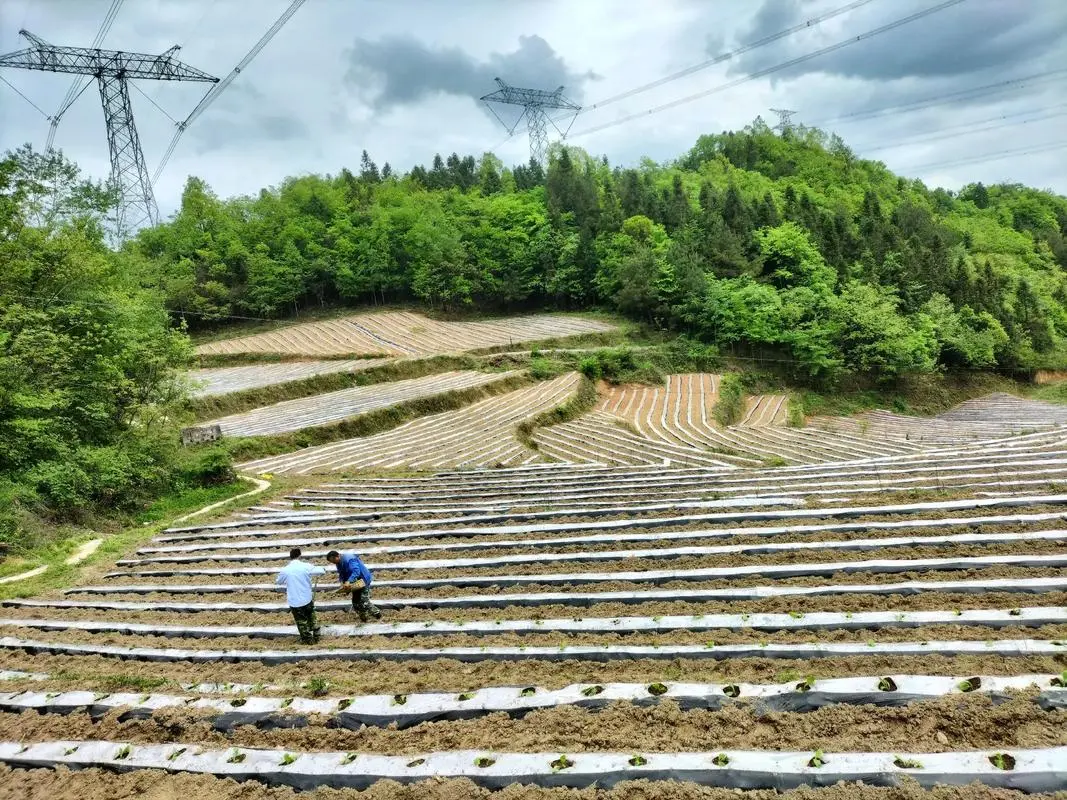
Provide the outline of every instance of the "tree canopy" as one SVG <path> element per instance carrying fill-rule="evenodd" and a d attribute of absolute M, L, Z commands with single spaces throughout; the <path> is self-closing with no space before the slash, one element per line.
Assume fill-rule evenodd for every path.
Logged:
<path fill-rule="evenodd" d="M 838 137 L 798 127 L 777 136 L 760 119 L 742 131 L 706 135 L 675 162 L 614 168 L 577 148 L 554 146 L 545 171 L 536 161 L 508 169 L 494 155 L 436 157 L 404 174 L 378 167 L 365 151 L 357 170 L 291 178 L 254 196 L 219 200 L 199 178 L 189 178 L 178 213 L 164 225 L 141 232 L 128 254 L 141 262 L 141 274 L 193 328 L 218 325 L 229 316 L 281 317 L 311 305 L 414 301 L 445 309 L 606 308 L 737 351 L 791 364 L 797 376 L 821 381 L 856 372 L 889 379 L 903 372 L 980 368 L 1018 369 L 1063 362 L 1067 309 L 1067 198 L 1017 185 L 969 185 L 954 193 L 895 176 L 882 163 L 858 159 Z"/>

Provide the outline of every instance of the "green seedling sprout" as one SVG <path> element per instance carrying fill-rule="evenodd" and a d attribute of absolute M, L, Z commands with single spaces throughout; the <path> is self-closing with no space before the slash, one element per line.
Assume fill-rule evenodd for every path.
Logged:
<path fill-rule="evenodd" d="M 247 699 L 243 697 L 239 697 L 234 699 L 230 701 L 230 705 L 236 708 L 244 706 L 247 702 Z"/>
<path fill-rule="evenodd" d="M 646 765 L 648 762 L 646 758 L 640 755 L 635 755 L 628 760 L 629 765 L 637 767 Z"/>
<path fill-rule="evenodd" d="M 342 757 L 341 761 L 341 765 L 346 765 L 350 764 L 355 761 L 359 754 L 352 752 L 348 752 Z"/>
<path fill-rule="evenodd" d="M 891 692 L 897 690 L 897 686 L 894 680 L 889 677 L 882 677 L 878 683 L 878 690 L 884 692 Z"/>
<path fill-rule="evenodd" d="M 526 687 L 519 691 L 519 697 L 529 697 L 533 696 L 536 692 L 536 687 Z"/>
<path fill-rule="evenodd" d="M 127 744 L 122 747 L 114 754 L 113 759 L 116 760 L 122 760 L 126 759 L 130 755 L 132 751 L 132 747 Z"/>
<path fill-rule="evenodd" d="M 392 705 L 396 705 L 401 706 L 405 705 L 407 701 L 407 695 L 402 694 L 398 694 L 393 696 L 392 701 Z"/>
<path fill-rule="evenodd" d="M 297 760 L 298 756 L 290 753 L 285 753 L 282 757 L 279 762 L 279 766 L 287 766 L 293 763 Z"/>
<path fill-rule="evenodd" d="M 574 766 L 574 761 L 568 758 L 565 754 L 561 754 L 559 758 L 551 762 L 550 765 L 554 771 L 559 771 Z"/>
<path fill-rule="evenodd" d="M 463 702 L 469 700 L 473 698 L 474 694 L 473 692 L 466 692 L 458 695 L 457 698 L 458 701 Z"/>
<path fill-rule="evenodd" d="M 733 698 L 737 698 L 740 694 L 740 688 L 734 684 L 730 684 L 722 688 L 723 694 L 729 697 Z"/>
<path fill-rule="evenodd" d="M 475 758 L 474 763 L 476 767 L 483 768 L 487 768 L 492 766 L 496 763 L 495 759 L 485 756 L 482 756 Z"/>
<path fill-rule="evenodd" d="M 646 690 L 653 696 L 660 696 L 666 694 L 669 689 L 665 684 L 657 682 L 649 685 Z"/>
<path fill-rule="evenodd" d="M 724 753 L 720 753 L 711 761 L 714 765 L 719 767 L 723 767 L 727 766 L 730 762 L 730 758 Z"/>
<path fill-rule="evenodd" d="M 596 696 L 600 694 L 604 691 L 604 687 L 601 685 L 594 685 L 585 688 L 581 690 L 582 695 L 587 697 L 591 697 Z"/>
<path fill-rule="evenodd" d="M 1007 771 L 1015 769 L 1016 764 L 1016 760 L 1012 755 L 1005 753 L 996 753 L 988 757 L 989 762 L 998 769 Z"/>
<path fill-rule="evenodd" d="M 246 759 L 246 755 L 235 748 L 232 752 L 230 756 L 227 760 L 227 763 L 236 764 L 241 763 Z"/>
<path fill-rule="evenodd" d="M 350 706 L 353 701 L 350 699 L 346 698 L 342 699 L 338 702 L 337 709 L 339 711 L 344 711 Z"/>
<path fill-rule="evenodd" d="M 405 765 L 409 768 L 415 768 L 425 763 L 425 758 L 417 758 Z"/>
<path fill-rule="evenodd" d="M 962 692 L 966 693 L 978 690 L 981 686 L 981 681 L 979 677 L 971 677 L 964 680 L 957 684 L 957 688 Z"/>
<path fill-rule="evenodd" d="M 167 760 L 170 761 L 176 760 L 179 757 L 186 752 L 187 748 L 182 747 L 175 750 L 168 755 Z"/>
<path fill-rule="evenodd" d="M 808 766 L 814 768 L 820 768 L 827 763 L 822 750 L 816 750 L 811 758 L 807 763 Z"/>
<path fill-rule="evenodd" d="M 897 767 L 903 769 L 923 769 L 923 764 L 919 761 L 915 759 L 906 759 L 900 756 L 895 756 L 893 764 Z"/>

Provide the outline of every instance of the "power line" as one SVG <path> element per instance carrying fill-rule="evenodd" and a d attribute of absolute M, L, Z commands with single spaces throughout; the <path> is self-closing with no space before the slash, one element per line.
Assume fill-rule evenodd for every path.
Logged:
<path fill-rule="evenodd" d="M 1038 109 L 976 121 L 956 125 L 941 129 L 942 133 L 933 136 L 911 137 L 893 142 L 870 147 L 859 146 L 852 149 L 867 153 L 916 144 L 922 144 L 952 138 L 986 132 L 993 130 L 1036 122 L 1059 117 L 1067 116 L 1067 111 L 1048 113 L 1029 119 L 1008 122 L 980 127 L 970 127 L 988 122 L 996 122 L 1014 117 L 1037 113 Z M 1061 104 L 1047 109 L 1067 108 L 1067 104 Z M 945 133 L 962 128 L 966 130 L 958 133 Z"/>
<path fill-rule="evenodd" d="M 998 151 L 965 158 L 948 161 L 935 162 L 908 167 L 910 171 L 974 164 L 982 164 L 1017 156 L 1036 154 L 1053 151 L 1067 147 L 1067 142 L 1061 141 L 1034 146 Z"/>
<path fill-rule="evenodd" d="M 179 124 L 177 120 L 176 120 L 151 97 L 138 87 L 136 83 L 131 83 L 130 85 L 156 108 L 175 124 Z"/>
<path fill-rule="evenodd" d="M 751 81 L 806 62 L 890 31 L 965 2 L 967 0 L 946 0 L 939 4 L 888 23 L 866 32 L 770 67 L 756 71 L 730 82 L 665 103 L 642 112 L 633 113 L 613 121 L 579 131 L 571 136 L 575 137 L 597 132 L 643 117 L 664 111 L 735 87 Z"/>
<path fill-rule="evenodd" d="M 79 97 L 92 79 L 88 79 L 82 85 L 82 76 L 75 76 L 56 113 L 50 117 L 50 125 L 45 147 L 46 152 L 52 148 L 59 124 L 63 116 Z M 123 4 L 124 0 L 112 0 L 111 5 L 89 48 L 94 49 L 99 48 L 113 24 L 116 17 Z"/>
<path fill-rule="evenodd" d="M 871 110 L 854 112 L 831 118 L 824 118 L 813 123 L 810 127 L 821 127 L 834 123 L 873 118 L 893 114 L 899 114 L 974 99 L 1048 81 L 1062 79 L 1067 76 L 1067 69 L 1057 69 L 1022 77 L 934 96 L 908 103 Z"/>
<path fill-rule="evenodd" d="M 846 5 L 809 19 L 796 25 L 744 45 L 732 51 L 726 52 L 704 61 L 623 92 L 611 96 L 583 108 L 578 114 L 583 114 L 613 103 L 661 86 L 707 68 L 724 62 L 787 37 L 795 33 L 817 26 L 824 22 L 869 4 L 876 0 L 856 0 Z"/>
<path fill-rule="evenodd" d="M 294 0 L 290 5 L 229 74 L 209 90 L 185 120 L 179 123 L 177 130 L 152 178 L 152 183 L 157 182 L 185 130 L 208 107 L 212 104 L 251 62 L 274 36 L 303 4 L 306 0 Z"/>
<path fill-rule="evenodd" d="M 26 95 L 4 77 L 0 74 L 0 79 L 35 109 L 44 117 L 48 119 L 49 115 L 38 106 Z"/>

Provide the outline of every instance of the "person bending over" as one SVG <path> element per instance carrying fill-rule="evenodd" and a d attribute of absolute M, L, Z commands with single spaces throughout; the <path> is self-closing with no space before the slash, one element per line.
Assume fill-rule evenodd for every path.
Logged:
<path fill-rule="evenodd" d="M 342 592 L 350 593 L 353 610 L 358 614 L 362 622 L 367 622 L 369 618 L 381 619 L 381 612 L 371 601 L 371 593 L 372 573 L 355 553 L 340 553 L 333 549 L 326 556 L 328 562 L 336 566 Z"/>
<path fill-rule="evenodd" d="M 275 584 L 285 586 L 288 603 L 300 636 L 301 642 L 305 644 L 316 644 L 320 638 L 320 628 L 318 624 L 314 607 L 312 577 L 326 574 L 325 568 L 299 560 L 303 552 L 298 548 L 292 548 L 289 553 L 291 561 L 279 572 Z"/>

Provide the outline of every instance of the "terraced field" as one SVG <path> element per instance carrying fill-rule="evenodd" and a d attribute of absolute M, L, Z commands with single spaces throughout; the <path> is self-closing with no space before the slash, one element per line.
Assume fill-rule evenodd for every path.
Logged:
<path fill-rule="evenodd" d="M 327 425 L 357 415 L 411 401 L 479 387 L 513 378 L 518 372 L 488 373 L 473 371 L 456 371 L 435 374 L 425 377 L 357 387 L 278 403 L 203 423 L 207 425 L 218 424 L 225 436 L 252 436 L 273 435 L 315 426 Z"/>
<path fill-rule="evenodd" d="M 794 786 L 834 787 L 804 797 L 883 798 L 872 786 L 900 783 L 970 785 L 942 798 L 1011 798 L 1013 788 L 1051 798 L 1067 781 L 1067 426 L 977 442 L 962 434 L 952 445 L 780 468 L 751 469 L 736 460 L 680 466 L 541 463 L 513 437 L 514 421 L 553 406 L 575 388 L 573 375 L 467 408 L 424 420 L 408 445 L 316 453 L 263 470 L 343 468 L 346 463 L 491 463 L 491 449 L 523 467 L 323 482 L 255 506 L 229 518 L 169 529 L 92 581 L 47 597 L 7 601 L 1 615 L 0 760 L 20 769 L 0 775 L 13 786 L 48 785 L 48 774 L 21 771 L 58 766 L 199 773 L 198 792 L 230 797 L 219 776 L 299 789 L 376 787 L 374 797 L 467 797 L 510 786 L 506 797 L 555 797 L 551 787 L 617 787 L 611 797 L 719 797 L 701 786 L 735 788 L 755 799 Z M 293 545 L 318 564 L 330 548 L 357 550 L 372 567 L 382 622 L 359 625 L 328 577 L 316 586 L 324 641 L 302 647 L 273 579 Z M 995 397 L 945 415 L 944 424 L 992 426 L 1036 409 Z M 66 778 L 85 793 L 116 796 L 130 779 L 93 769 Z M 665 435 L 683 429 L 672 412 L 654 428 Z M 660 439 L 657 444 L 700 452 L 696 446 Z M 618 448 L 649 440 L 632 433 Z M 913 784 L 902 797 L 926 796 Z M 603 407 L 589 418 L 612 420 Z"/>
<path fill-rule="evenodd" d="M 614 330 L 612 325 L 587 318 L 558 315 L 536 315 L 481 322 L 450 322 L 433 320 L 412 312 L 381 312 L 361 314 L 334 320 L 289 326 L 276 331 L 204 344 L 196 348 L 197 354 L 275 353 L 315 357 L 357 354 L 392 356 L 421 356 L 462 351 Z"/>
<path fill-rule="evenodd" d="M 296 381 L 320 375 L 342 372 L 354 372 L 388 363 L 392 360 L 367 358 L 351 360 L 305 361 L 270 364 L 258 364 L 229 367 L 190 370 L 189 377 L 194 386 L 191 396 L 200 397 L 217 396 L 257 388 Z"/>
<path fill-rule="evenodd" d="M 525 464 L 541 460 L 541 455 L 527 447 L 517 438 L 515 427 L 524 420 L 556 407 L 567 400 L 578 387 L 581 378 L 575 373 L 568 373 L 554 380 L 540 383 L 478 402 L 461 409 L 422 417 L 382 433 L 304 449 L 288 454 L 258 460 L 241 465 L 243 470 L 276 474 L 301 474 L 359 469 L 470 467 Z"/>

